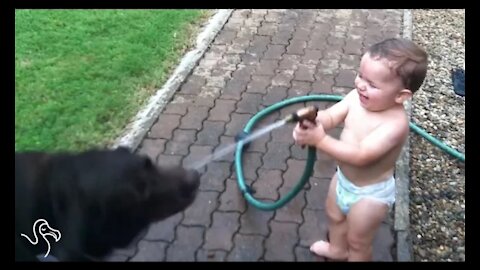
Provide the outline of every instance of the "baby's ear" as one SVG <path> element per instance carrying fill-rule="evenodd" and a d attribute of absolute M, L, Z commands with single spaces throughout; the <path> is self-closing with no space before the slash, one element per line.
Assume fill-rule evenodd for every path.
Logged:
<path fill-rule="evenodd" d="M 395 102 L 399 104 L 402 104 L 407 100 L 411 98 L 413 94 L 412 93 L 409 89 L 403 89 L 399 91 L 395 99 Z"/>

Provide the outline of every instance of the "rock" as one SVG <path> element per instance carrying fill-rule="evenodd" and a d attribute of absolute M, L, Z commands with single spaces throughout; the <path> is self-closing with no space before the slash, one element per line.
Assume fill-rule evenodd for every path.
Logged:
<path fill-rule="evenodd" d="M 465 261 L 465 167 L 463 163 L 457 161 L 445 152 L 418 135 L 412 135 L 410 146 L 411 154 L 410 171 L 411 175 L 410 184 L 410 219 L 412 236 L 414 257 L 415 261 Z M 465 148 L 465 97 L 458 96 L 453 91 L 452 80 L 450 69 L 464 67 L 465 59 L 465 10 L 445 9 L 426 10 L 416 9 L 412 11 L 414 31 L 412 37 L 414 41 L 425 49 L 429 55 L 429 61 L 426 79 L 420 90 L 413 95 L 411 120 L 431 135 L 457 150 L 463 152 Z"/>

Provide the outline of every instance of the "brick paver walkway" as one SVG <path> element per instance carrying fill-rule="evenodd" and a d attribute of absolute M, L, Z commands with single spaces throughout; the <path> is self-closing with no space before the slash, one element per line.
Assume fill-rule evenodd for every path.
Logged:
<path fill-rule="evenodd" d="M 199 64 L 159 117 L 140 147 L 139 152 L 148 154 L 161 165 L 189 165 L 233 142 L 235 137 L 255 113 L 270 105 L 291 97 L 323 93 L 344 94 L 353 88 L 354 75 L 362 53 L 369 45 L 388 37 L 401 36 L 403 10 L 235 10 Z M 152 226 L 143 238 L 130 248 L 116 252 L 111 260 L 148 261 L 319 261 L 323 260 L 309 252 L 308 247 L 315 241 L 326 237 L 327 227 L 324 203 L 328 186 L 336 166 L 331 159 L 319 153 L 313 177 L 303 190 L 287 205 L 275 211 L 261 211 L 247 204 L 238 189 L 234 165 L 234 153 L 212 163 L 204 169 L 198 197 L 192 206 L 185 211 Z M 276 200 L 290 189 L 299 179 L 304 169 L 307 151 L 293 144 L 291 135 L 293 124 L 281 128 L 253 142 L 243 155 L 246 182 L 257 190 L 256 197 L 266 201 Z M 391 261 L 394 247 L 391 221 L 386 221 L 375 238 L 374 260 Z M 262 121 L 259 126 L 269 124 L 306 104 L 295 104 L 273 114 Z M 322 102 L 319 107 L 324 108 L 333 103 Z M 337 128 L 331 134 L 338 136 L 341 129 Z"/>

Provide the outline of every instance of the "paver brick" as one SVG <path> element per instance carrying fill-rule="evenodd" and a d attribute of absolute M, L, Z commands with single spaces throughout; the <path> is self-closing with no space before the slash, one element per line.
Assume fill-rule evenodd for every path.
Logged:
<path fill-rule="evenodd" d="M 312 84 L 312 93 L 320 94 L 323 93 L 331 94 L 332 92 L 332 88 L 335 84 L 334 77 L 333 75 L 315 75 L 316 79 Z"/>
<path fill-rule="evenodd" d="M 228 81 L 225 87 L 222 92 L 222 93 L 220 97 L 222 99 L 227 99 L 240 100 L 241 98 L 241 94 L 243 93 L 247 86 L 249 80 L 242 80 L 234 78 L 233 78 L 229 81 Z"/>
<path fill-rule="evenodd" d="M 282 207 L 276 210 L 276 213 L 274 219 L 275 221 L 286 222 L 293 222 L 299 224 L 303 223 L 302 210 L 306 205 L 305 198 L 305 190 L 300 190 L 291 201 L 290 201 Z M 282 198 L 288 194 L 294 188 L 282 186 L 279 190 L 280 195 Z"/>
<path fill-rule="evenodd" d="M 200 145 L 210 145 L 214 146 L 218 145 L 219 141 L 219 137 L 224 133 L 224 130 L 225 122 L 211 121 L 206 120 L 203 124 L 203 129 L 198 133 L 197 137 L 197 141 L 196 143 Z"/>
<path fill-rule="evenodd" d="M 261 60 L 255 71 L 255 74 L 258 75 L 275 75 L 275 70 L 278 66 L 278 60 Z"/>
<path fill-rule="evenodd" d="M 203 146 L 195 145 L 191 145 L 189 149 L 190 151 L 188 155 L 184 158 L 182 163 L 183 167 L 189 168 L 198 162 L 202 161 L 205 157 L 210 155 L 213 151 L 213 147 L 211 146 L 207 146 L 201 145 Z M 199 170 L 200 173 L 203 173 L 205 171 L 205 167 Z"/>
<path fill-rule="evenodd" d="M 291 89 L 288 90 L 288 97 L 292 97 L 303 96 L 307 95 L 311 92 L 312 88 L 311 85 L 313 85 L 309 82 L 303 81 L 298 81 L 294 80 L 293 82 L 292 80 L 292 85 Z"/>
<path fill-rule="evenodd" d="M 247 87 L 247 92 L 250 93 L 258 93 L 263 94 L 267 93 L 267 88 L 271 83 L 272 76 L 262 76 L 252 75 L 251 80 L 248 84 Z"/>
<path fill-rule="evenodd" d="M 311 246 L 315 242 L 321 240 L 326 240 L 328 231 L 328 221 L 325 210 L 314 210 L 306 208 L 303 211 L 303 215 L 305 219 L 303 223 L 299 226 L 299 236 L 300 240 L 299 245 L 307 248 Z"/>
<path fill-rule="evenodd" d="M 181 225 L 176 228 L 176 238 L 174 242 L 167 248 L 166 255 L 166 261 L 195 261 L 195 254 L 197 249 L 202 245 L 203 241 L 203 234 L 205 229 L 201 227 L 188 227 Z"/>
<path fill-rule="evenodd" d="M 209 261 L 216 262 L 221 262 L 226 261 L 227 253 L 227 251 L 221 250 L 212 250 L 198 249 L 196 257 L 197 261 L 204 262 L 211 262 Z"/>
<path fill-rule="evenodd" d="M 263 255 L 264 251 L 263 247 L 264 237 L 255 235 L 250 235 L 236 234 L 234 238 L 234 247 L 227 257 L 227 261 L 242 261 L 257 262 Z"/>
<path fill-rule="evenodd" d="M 335 78 L 335 86 L 342 87 L 350 88 L 350 89 L 355 87 L 354 82 L 356 76 L 356 72 L 352 70 L 339 70 L 338 74 Z"/>
<path fill-rule="evenodd" d="M 293 39 L 292 39 L 289 46 L 287 46 L 287 54 L 291 54 L 302 55 L 304 54 L 304 50 L 306 47 L 307 42 L 305 40 Z"/>
<path fill-rule="evenodd" d="M 290 71 L 293 73 L 298 67 L 302 58 L 302 56 L 290 54 L 284 54 L 281 60 L 280 60 L 278 69 Z"/>
<path fill-rule="evenodd" d="M 298 226 L 297 224 L 289 223 L 278 222 L 274 220 L 270 222 L 270 226 L 272 231 L 270 236 L 266 239 L 265 244 L 266 251 L 264 257 L 265 261 L 293 261 L 295 257 L 294 254 L 294 247 L 298 239 L 297 230 Z"/>
<path fill-rule="evenodd" d="M 164 149 L 166 140 L 162 139 L 151 139 L 147 138 L 142 141 L 142 142 L 137 152 L 140 154 L 147 155 L 152 161 L 156 162 L 158 156 Z"/>
<path fill-rule="evenodd" d="M 220 202 L 219 211 L 231 211 L 244 212 L 246 209 L 246 202 L 241 193 L 236 180 L 234 179 L 228 179 L 226 182 L 226 191 L 221 194 L 220 198 Z"/>
<path fill-rule="evenodd" d="M 176 94 L 173 99 L 169 104 L 167 104 L 163 112 L 161 113 L 166 114 L 174 114 L 185 115 L 187 112 L 187 108 L 193 104 L 196 97 L 195 95 Z"/>
<path fill-rule="evenodd" d="M 150 225 L 147 233 L 144 239 L 147 240 L 154 241 L 161 240 L 171 242 L 175 239 L 175 228 L 180 222 L 183 217 L 183 213 L 180 212 L 159 222 L 156 222 Z"/>
<path fill-rule="evenodd" d="M 268 142 L 267 145 L 268 152 L 262 157 L 263 163 L 263 168 L 270 169 L 275 169 L 286 170 L 286 160 L 290 154 L 289 148 L 289 144 L 281 142 Z"/>
<path fill-rule="evenodd" d="M 283 86 L 273 86 L 268 88 L 267 93 L 267 94 L 262 97 L 262 104 L 265 106 L 269 106 L 277 103 L 280 102 L 286 98 L 287 94 L 287 87 Z"/>
<path fill-rule="evenodd" d="M 294 71 L 290 70 L 277 70 L 275 77 L 272 80 L 272 86 L 279 86 L 290 87 L 291 85 L 291 81 L 293 80 L 294 76 Z"/>
<path fill-rule="evenodd" d="M 215 147 L 214 151 L 214 155 L 216 155 L 215 161 L 219 161 L 234 162 L 235 151 L 236 147 L 235 142 L 235 138 L 231 136 L 222 136 L 224 135 L 220 136 L 220 144 Z"/>
<path fill-rule="evenodd" d="M 185 94 L 199 94 L 201 90 L 201 87 L 206 84 L 206 79 L 203 77 L 196 75 L 191 75 L 188 79 L 186 83 L 181 87 L 180 92 L 180 93 Z"/>
<path fill-rule="evenodd" d="M 200 183 L 200 190 L 212 190 L 216 191 L 223 192 L 225 188 L 225 182 L 227 178 L 231 175 L 230 167 L 232 166 L 231 163 L 225 162 L 215 161 L 211 161 L 213 162 L 208 163 L 206 172 L 201 176 Z"/>
<path fill-rule="evenodd" d="M 179 125 L 180 121 L 180 115 L 166 114 L 160 114 L 160 115 L 156 122 L 152 127 L 148 135 L 149 138 L 170 139 L 171 139 L 173 130 Z"/>
<path fill-rule="evenodd" d="M 161 167 L 172 167 L 181 166 L 182 163 L 181 162 L 183 157 L 179 155 L 174 155 L 160 154 L 157 159 L 157 164 Z"/>
<path fill-rule="evenodd" d="M 196 136 L 197 131 L 196 130 L 176 129 L 175 131 L 174 129 L 172 140 L 178 142 L 191 143 L 195 142 Z"/>
<path fill-rule="evenodd" d="M 217 249 L 230 250 L 233 246 L 233 234 L 238 230 L 239 224 L 238 220 L 240 215 L 239 213 L 229 212 L 213 212 L 213 223 L 211 227 L 206 231 L 204 249 Z"/>
<path fill-rule="evenodd" d="M 184 212 L 184 218 L 181 223 L 185 225 L 200 225 L 205 227 L 209 227 L 211 223 L 211 215 L 213 211 L 217 208 L 219 195 L 218 192 L 210 191 L 200 191 L 197 196 L 194 202 Z"/>
<path fill-rule="evenodd" d="M 269 45 L 267 46 L 267 50 L 264 54 L 264 59 L 275 59 L 280 60 L 282 59 L 282 55 L 285 53 L 286 49 L 285 50 L 285 45 Z"/>
<path fill-rule="evenodd" d="M 247 205 L 247 210 L 240 217 L 240 228 L 239 233 L 244 234 L 255 234 L 265 236 L 269 234 L 270 230 L 268 224 L 269 220 L 273 218 L 274 212 L 272 211 L 263 211 L 256 208 L 251 205 Z M 268 200 L 261 200 L 262 202 L 267 203 L 271 203 L 274 201 Z"/>
<path fill-rule="evenodd" d="M 307 81 L 312 82 L 314 81 L 315 65 L 311 65 L 299 64 L 298 67 L 297 71 L 295 73 L 295 80 L 300 81 Z"/>
<path fill-rule="evenodd" d="M 291 33 L 286 31 L 282 31 L 279 29 L 272 37 L 272 39 L 271 44 L 276 45 L 289 45 L 289 41 L 292 37 L 292 35 Z"/>
<path fill-rule="evenodd" d="M 224 121 L 226 122 L 230 120 L 230 115 L 235 109 L 235 107 L 236 101 L 230 100 L 226 100 L 218 99 L 216 102 L 215 106 L 213 107 L 209 113 L 208 120 L 215 121 Z"/>
<path fill-rule="evenodd" d="M 325 210 L 325 205 L 327 197 L 329 187 L 331 182 L 331 178 L 321 178 L 311 177 L 309 181 L 310 187 L 306 192 L 306 196 L 307 204 L 306 208 L 314 210 Z"/>
<path fill-rule="evenodd" d="M 282 185 L 282 171 L 278 170 L 271 170 L 259 169 L 259 175 L 258 180 L 254 181 L 253 187 L 256 192 L 254 193 L 255 198 L 275 200 L 278 200 L 279 198 L 278 188 Z"/>
<path fill-rule="evenodd" d="M 202 127 L 202 121 L 206 119 L 208 115 L 208 110 L 211 108 L 205 107 L 191 107 L 189 108 L 188 109 L 188 113 L 184 116 L 182 117 L 181 122 L 179 127 L 183 129 L 193 129 L 200 130 Z"/>
<path fill-rule="evenodd" d="M 237 31 L 221 31 L 219 35 L 215 38 L 214 43 L 215 44 L 227 44 L 227 45 L 231 43 L 233 39 L 235 39 L 237 33 L 235 32 Z"/>
<path fill-rule="evenodd" d="M 272 22 L 273 23 L 265 22 L 264 22 L 261 27 L 258 28 L 258 35 L 271 36 L 275 31 L 276 33 L 277 28 L 277 24 Z"/>
<path fill-rule="evenodd" d="M 243 93 L 242 95 L 242 99 L 237 103 L 237 107 L 236 112 L 241 113 L 257 113 L 262 100 L 262 95 L 258 94 L 250 93 Z"/>
<path fill-rule="evenodd" d="M 309 248 L 302 247 L 300 246 L 296 246 L 295 249 L 295 255 L 296 261 L 301 262 L 309 262 L 324 261 L 324 259 L 314 255 L 309 249 Z"/>
<path fill-rule="evenodd" d="M 167 243 L 159 241 L 140 241 L 139 245 L 138 246 L 138 251 L 135 255 L 130 261 L 135 262 L 146 262 L 150 261 L 154 262 L 163 261 L 165 260 L 165 251 L 167 247 Z"/>
<path fill-rule="evenodd" d="M 190 143 L 173 141 L 174 140 L 171 140 L 166 143 L 165 151 L 164 149 L 164 154 L 169 155 L 187 155 L 189 150 Z"/>
<path fill-rule="evenodd" d="M 258 168 L 262 165 L 261 160 L 261 156 L 263 156 L 259 153 L 251 152 L 244 152 L 242 156 L 242 163 L 243 174 L 245 179 L 252 180 L 257 179 L 257 172 Z"/>
<path fill-rule="evenodd" d="M 226 130 L 224 135 L 233 136 L 237 136 L 244 128 L 246 124 L 250 119 L 252 115 L 248 114 L 244 114 L 232 113 L 230 122 L 226 124 Z"/>

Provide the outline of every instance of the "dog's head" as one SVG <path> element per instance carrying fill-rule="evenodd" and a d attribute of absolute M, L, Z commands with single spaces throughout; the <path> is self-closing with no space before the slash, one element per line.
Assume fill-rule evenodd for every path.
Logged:
<path fill-rule="evenodd" d="M 47 176 L 42 178 L 49 179 L 50 193 L 48 200 L 52 202 L 58 228 L 65 230 L 65 243 L 72 242 L 71 249 L 81 249 L 83 253 L 93 256 L 103 256 L 114 247 L 122 247 L 130 243 L 133 238 L 155 221 L 159 221 L 186 209 L 194 200 L 199 186 L 200 175 L 195 171 L 184 169 L 180 167 L 162 168 L 153 163 L 148 157 L 132 153 L 127 149 L 120 148 L 115 150 L 95 150 L 73 155 L 62 155 L 51 158 L 48 163 Z M 69 236 L 74 240 L 67 240 Z"/>
<path fill-rule="evenodd" d="M 123 212 L 118 214 L 125 215 L 125 211 L 134 211 L 145 216 L 149 222 L 161 220 L 183 210 L 191 204 L 195 198 L 199 183 L 200 175 L 196 171 L 184 169 L 180 167 L 160 167 L 153 163 L 149 157 L 130 153 L 128 149 L 120 148 L 111 152 L 104 152 L 105 157 L 98 156 L 99 162 L 105 168 L 99 168 L 103 173 L 107 174 L 104 179 L 99 179 L 103 183 L 101 188 L 96 187 L 94 192 L 99 192 L 103 193 L 105 206 L 111 209 L 118 209 Z M 92 162 L 96 159 L 93 156 Z M 101 198 L 101 194 L 96 197 Z"/>

